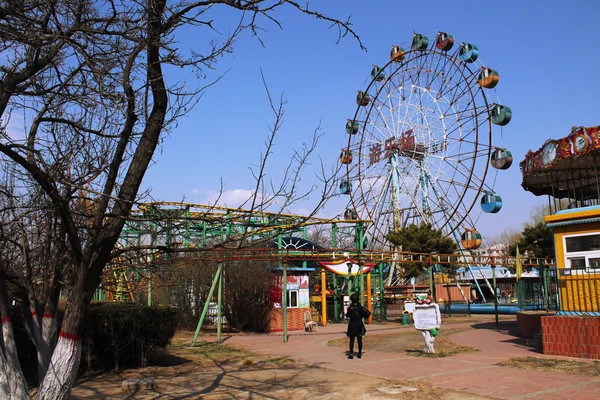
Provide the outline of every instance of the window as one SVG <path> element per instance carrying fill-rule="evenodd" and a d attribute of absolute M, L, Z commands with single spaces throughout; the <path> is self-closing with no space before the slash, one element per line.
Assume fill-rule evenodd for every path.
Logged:
<path fill-rule="evenodd" d="M 586 262 L 585 257 L 573 257 L 568 259 L 569 261 L 569 267 L 573 269 L 586 269 Z"/>
<path fill-rule="evenodd" d="M 600 272 L 600 234 L 596 233 L 583 235 L 573 235 L 564 237 L 565 259 L 565 267 L 575 270 L 580 271 L 579 273 L 592 272 Z"/>
<path fill-rule="evenodd" d="M 565 237 L 566 252 L 579 252 L 596 251 L 600 250 L 600 234 L 592 234 L 594 235 L 589 235 L 569 237 Z"/>
<path fill-rule="evenodd" d="M 290 290 L 286 293 L 288 294 L 287 305 L 288 308 L 298 308 L 298 295 L 299 291 L 297 290 Z"/>

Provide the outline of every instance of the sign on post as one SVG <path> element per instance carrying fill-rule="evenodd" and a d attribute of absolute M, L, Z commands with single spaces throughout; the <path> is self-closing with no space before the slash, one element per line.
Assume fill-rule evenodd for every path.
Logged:
<path fill-rule="evenodd" d="M 434 303 L 428 304 L 419 304 L 415 305 L 415 309 L 413 314 L 414 326 L 417 330 L 421 330 L 424 337 L 425 346 L 424 349 L 424 353 L 429 354 L 435 353 L 433 344 L 441 325 L 441 316 L 438 304 Z"/>

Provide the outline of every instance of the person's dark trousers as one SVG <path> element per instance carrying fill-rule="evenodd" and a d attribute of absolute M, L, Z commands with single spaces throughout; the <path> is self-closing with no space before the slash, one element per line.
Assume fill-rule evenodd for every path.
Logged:
<path fill-rule="evenodd" d="M 349 340 L 349 356 L 348 356 L 350 359 L 353 358 L 354 342 L 355 337 L 350 335 Z M 361 359 L 362 353 L 362 338 L 363 337 L 360 336 L 356 337 L 358 345 L 358 352 L 357 357 Z"/>

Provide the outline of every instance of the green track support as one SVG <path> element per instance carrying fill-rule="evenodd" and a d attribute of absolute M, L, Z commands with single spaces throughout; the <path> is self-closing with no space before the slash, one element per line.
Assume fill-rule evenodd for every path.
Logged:
<path fill-rule="evenodd" d="M 357 228 L 358 239 L 359 261 L 358 259 L 359 267 L 359 282 L 360 300 L 360 304 L 364 306 L 364 298 L 365 294 L 364 287 L 364 272 L 363 274 L 364 264 L 360 252 L 362 251 L 364 246 L 364 242 L 363 227 L 361 223 L 358 223 L 356 228 Z"/>
<path fill-rule="evenodd" d="M 337 235 L 338 227 L 336 223 L 334 223 L 332 224 L 331 235 L 331 243 L 333 249 L 337 248 Z"/>
<path fill-rule="evenodd" d="M 223 280 L 223 273 L 222 271 L 219 275 L 218 287 L 217 308 L 218 306 L 217 313 L 217 343 L 221 344 L 222 342 L 221 338 L 222 328 L 222 302 Z"/>
<path fill-rule="evenodd" d="M 307 230 L 306 226 L 303 226 L 302 229 L 302 236 L 305 241 L 307 238 Z M 302 264 L 303 268 L 307 268 L 308 266 L 308 264 L 306 260 L 304 260 Z M 325 288 L 322 289 L 325 290 Z"/>
<path fill-rule="evenodd" d="M 219 263 L 216 273 L 204 306 L 199 322 L 197 326 L 193 340 L 191 346 L 195 346 L 197 339 L 208 310 L 210 302 L 212 298 L 215 288 L 220 280 L 220 278 L 222 271 L 222 263 Z"/>
<path fill-rule="evenodd" d="M 379 274 L 380 296 L 380 318 L 381 318 L 380 322 L 386 320 L 387 316 L 386 317 L 385 298 L 385 286 L 383 272 L 383 267 L 381 262 L 379 265 Z"/>
<path fill-rule="evenodd" d="M 283 342 L 286 343 L 288 342 L 288 324 L 287 301 L 287 263 L 283 263 L 282 267 L 283 271 L 282 281 L 282 296 L 283 318 Z"/>

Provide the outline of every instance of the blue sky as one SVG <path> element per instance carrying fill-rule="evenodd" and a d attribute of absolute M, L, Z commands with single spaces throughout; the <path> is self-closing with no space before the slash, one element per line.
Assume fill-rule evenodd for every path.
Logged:
<path fill-rule="evenodd" d="M 318 147 L 318 154 L 328 166 L 338 163 L 339 150 L 348 143 L 343 125 L 356 112 L 355 92 L 366 86 L 372 65 L 387 63 L 391 44 L 409 47 L 413 32 L 434 36 L 438 31 L 452 33 L 458 43 L 469 42 L 479 46 L 481 63 L 500 72 L 500 80 L 494 95 L 513 110 L 513 119 L 502 131 L 502 138 L 494 137 L 494 144 L 508 148 L 516 159 L 510 169 L 499 173 L 494 188 L 503 198 L 503 208 L 498 214 L 481 216 L 476 227 L 484 237 L 492 237 L 509 228 L 520 229 L 530 218 L 531 208 L 547 202 L 546 198 L 536 197 L 522 189 L 519 163 L 529 149 L 538 150 L 546 139 L 565 137 L 575 125 L 592 126 L 600 124 L 600 83 L 597 21 L 600 16 L 600 2 L 579 0 L 432 1 L 427 2 L 336 0 L 310 2 L 313 9 L 341 19 L 350 16 L 354 28 L 368 51 L 364 52 L 350 36 L 336 45 L 337 32 L 326 23 L 301 15 L 290 8 L 282 9 L 273 15 L 283 24 L 283 30 L 267 20 L 262 21 L 264 47 L 248 33 L 238 39 L 233 52 L 220 60 L 216 70 L 207 72 L 208 80 L 229 71 L 218 84 L 208 89 L 197 106 L 164 141 L 155 158 L 155 164 L 144 179 L 143 188 L 150 188 L 156 200 L 207 203 L 219 191 L 221 177 L 231 206 L 255 184 L 247 167 L 257 165 L 272 118 L 260 74 L 262 69 L 272 94 L 277 96 L 282 92 L 288 101 L 284 124 L 277 141 L 268 171 L 270 177 L 277 179 L 295 147 L 309 139 L 320 121 L 324 135 Z M 235 27 L 237 21 L 231 13 L 216 8 L 212 15 L 219 33 L 186 29 L 177 38 L 182 46 L 202 46 L 211 40 L 220 40 Z M 344 197 L 331 202 L 325 212 L 333 213 L 343 209 Z M 303 178 L 304 184 L 317 183 L 310 167 Z M 309 199 L 291 211 L 302 213 L 312 207 Z M 193 83 L 194 75 L 170 76 Z"/>

